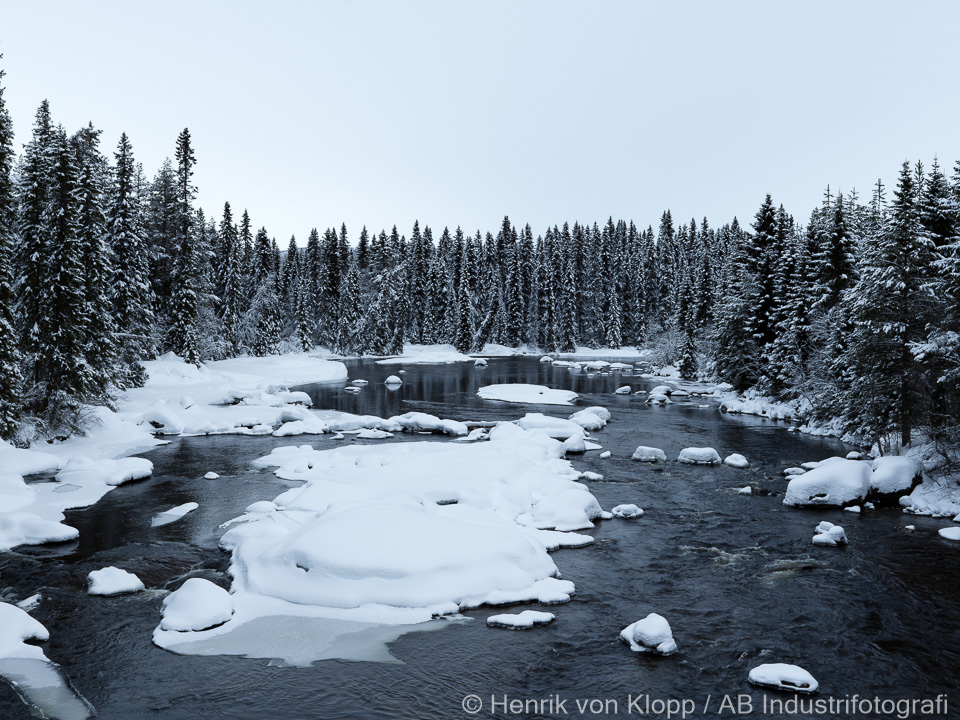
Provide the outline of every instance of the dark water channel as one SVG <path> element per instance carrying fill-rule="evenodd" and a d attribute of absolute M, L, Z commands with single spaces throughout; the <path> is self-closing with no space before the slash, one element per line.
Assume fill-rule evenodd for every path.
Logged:
<path fill-rule="evenodd" d="M 156 464 L 152 479 L 119 487 L 91 508 L 69 513 L 66 522 L 80 529 L 80 541 L 71 545 L 25 548 L 0 555 L 0 600 L 17 601 L 40 591 L 44 600 L 32 614 L 51 631 L 45 650 L 104 719 L 131 720 L 142 718 L 462 718 L 462 698 L 475 693 L 485 705 L 477 717 L 582 717 L 574 699 L 616 700 L 619 717 L 639 714 L 627 706 L 628 695 L 695 700 L 699 709 L 711 694 L 713 717 L 723 694 L 747 693 L 754 701 L 753 717 L 788 717 L 762 712 L 763 693 L 746 684 L 748 670 L 764 661 L 803 665 L 820 681 L 822 697 L 928 698 L 945 692 L 960 707 L 960 549 L 935 534 L 946 522 L 884 510 L 861 514 L 783 508 L 783 467 L 850 451 L 842 442 L 788 433 L 782 423 L 719 414 L 715 404 L 695 399 L 663 407 L 648 407 L 640 397 L 612 395 L 617 386 L 651 387 L 634 375 L 575 372 L 522 358 L 505 358 L 478 369 L 471 364 L 380 366 L 368 361 L 349 362 L 350 376 L 371 381 L 359 395 L 343 392 L 343 384 L 308 387 L 317 407 L 387 416 L 413 410 L 461 420 L 513 419 L 530 410 L 566 417 L 570 410 L 482 401 L 474 395 L 478 386 L 502 381 L 539 383 L 580 392 L 579 406 L 604 405 L 614 414 L 609 426 L 594 435 L 614 457 L 603 461 L 594 452 L 573 461 L 575 468 L 603 473 L 605 481 L 588 483 L 604 509 L 629 501 L 646 509 L 644 518 L 599 523 L 592 547 L 557 551 L 553 556 L 564 577 L 577 583 L 573 602 L 550 609 L 559 616 L 553 624 L 522 633 L 488 629 L 483 620 L 498 610 L 485 608 L 465 613 L 476 620 L 438 632 L 407 634 L 390 647 L 403 664 L 321 661 L 308 668 L 283 667 L 266 660 L 175 655 L 153 646 L 150 635 L 160 619 L 161 589 L 175 589 L 188 576 L 199 575 L 227 585 L 228 556 L 217 549 L 218 526 L 255 500 L 271 499 L 292 484 L 250 466 L 250 461 L 283 444 L 335 445 L 329 436 L 184 438 L 145 454 Z M 665 659 L 637 655 L 618 641 L 619 629 L 651 612 L 663 614 L 672 625 L 680 652 Z M 136 572 L 149 587 L 146 593 L 110 598 L 90 597 L 84 591 L 86 573 L 111 564 Z M 687 467 L 672 461 L 685 446 L 714 446 L 723 455 L 739 451 L 753 463 L 750 469 Z M 559 697 L 567 703 L 553 712 L 491 715 L 490 696 L 523 699 Z M 846 548 L 820 548 L 810 542 L 820 519 L 844 525 L 850 542 Z M 661 469 L 632 462 L 628 456 L 638 444 L 663 448 L 671 462 Z M 32 717 L 10 687 L 0 682 L 0 719 Z M 200 508 L 171 525 L 151 528 L 153 514 L 191 500 Z M 404 367 L 401 389 L 388 391 L 381 380 Z M 738 495 L 736 489 L 750 483 L 777 495 Z M 222 475 L 217 481 L 202 479 L 211 470 Z"/>

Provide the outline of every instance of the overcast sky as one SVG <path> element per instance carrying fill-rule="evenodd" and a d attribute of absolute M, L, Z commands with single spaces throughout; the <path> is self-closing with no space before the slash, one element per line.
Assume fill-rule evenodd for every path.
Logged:
<path fill-rule="evenodd" d="M 767 191 L 804 221 L 827 184 L 867 196 L 878 176 L 892 183 L 903 159 L 930 161 L 936 153 L 948 171 L 960 156 L 960 41 L 960 3 L 952 2 L 692 2 L 426 1 L 233 2 L 63 2 L 4 2 L 0 40 L 8 101 L 19 145 L 27 141 L 37 105 L 48 97 L 55 121 L 73 131 L 90 121 L 103 130 L 103 150 L 111 154 L 124 130 L 151 178 L 185 126 L 194 136 L 200 204 L 219 219 L 225 199 L 285 244 L 292 233 L 303 241 L 311 228 L 347 224 L 352 242 L 362 226 L 409 231 L 415 219 L 434 228 L 495 229 L 504 215 L 541 233 L 548 224 L 623 218 L 654 225 L 667 207 L 678 221 L 707 216 L 713 225 L 751 220 Z"/>

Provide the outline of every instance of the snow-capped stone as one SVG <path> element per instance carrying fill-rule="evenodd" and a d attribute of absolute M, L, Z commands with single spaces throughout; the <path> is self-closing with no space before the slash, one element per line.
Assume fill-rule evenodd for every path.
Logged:
<path fill-rule="evenodd" d="M 809 471 L 802 475 L 791 477 L 783 503 L 790 506 L 842 506 L 861 503 L 867 496 L 870 487 L 871 467 L 862 461 L 841 460 L 824 464 Z"/>
<path fill-rule="evenodd" d="M 743 487 L 738 490 L 738 494 L 747 495 L 753 494 L 753 490 L 752 486 L 746 486 L 744 487 Z"/>
<path fill-rule="evenodd" d="M 599 458 L 603 459 L 607 459 L 611 457 L 611 452 L 609 451 L 604 451 L 599 454 Z"/>
<path fill-rule="evenodd" d="M 220 475 L 215 472 L 209 471 L 211 472 L 207 472 L 204 476 L 205 479 L 212 480 L 219 479 Z"/>
<path fill-rule="evenodd" d="M 191 631 L 202 631 L 229 621 L 233 613 L 233 603 L 230 594 L 224 589 L 207 580 L 200 578 L 190 578 L 177 590 L 165 598 L 163 602 L 162 619 L 160 625 L 161 630 L 184 632 Z"/>
<path fill-rule="evenodd" d="M 147 478 L 153 473 L 153 463 L 146 458 L 132 457 L 116 459 L 93 459 L 85 457 L 75 456 L 67 461 L 56 477 L 59 482 L 81 485 L 98 482 L 113 486 L 119 485 L 129 481 Z"/>
<path fill-rule="evenodd" d="M 392 433 L 377 429 L 370 429 L 366 428 L 359 431 L 356 435 L 356 439 L 385 439 L 395 437 Z"/>
<path fill-rule="evenodd" d="M 544 625 L 553 621 L 556 617 L 553 613 L 530 610 L 526 610 L 515 614 L 509 613 L 494 615 L 487 618 L 486 623 L 489 627 L 493 627 L 511 629 L 528 629 L 538 625 Z"/>
<path fill-rule="evenodd" d="M 700 464 L 713 465 L 720 464 L 721 460 L 718 453 L 715 449 L 706 447 L 702 448 L 692 447 L 683 449 L 678 456 L 678 461 L 682 463 L 691 464 Z"/>
<path fill-rule="evenodd" d="M 649 394 L 670 395 L 674 391 L 673 387 L 666 385 L 659 385 L 650 390 Z"/>
<path fill-rule="evenodd" d="M 579 454 L 587 451 L 586 439 L 582 429 L 577 433 L 573 433 L 563 441 L 563 449 L 565 453 Z"/>
<path fill-rule="evenodd" d="M 804 469 L 799 467 L 790 467 L 785 469 L 784 469 L 782 474 L 785 476 L 791 476 L 802 475 L 808 471 Z"/>
<path fill-rule="evenodd" d="M 466 425 L 458 421 L 447 419 L 441 419 L 432 415 L 420 412 L 409 412 L 402 415 L 391 417 L 388 422 L 397 424 L 405 432 L 434 432 L 457 436 L 465 436 L 469 433 Z"/>
<path fill-rule="evenodd" d="M 847 543 L 847 539 L 844 529 L 837 525 L 824 521 L 819 523 L 815 530 L 816 534 L 811 541 L 815 544 L 825 546 L 835 546 Z"/>
<path fill-rule="evenodd" d="M 333 435 L 331 439 L 336 440 L 341 440 L 345 439 L 343 432 L 338 432 Z"/>
<path fill-rule="evenodd" d="M 849 460 L 860 460 L 864 458 L 861 452 L 855 451 L 850 451 L 845 457 Z"/>
<path fill-rule="evenodd" d="M 635 504 L 620 504 L 611 509 L 611 514 L 616 518 L 623 518 L 625 519 L 641 517 L 645 512 Z"/>
<path fill-rule="evenodd" d="M 606 419 L 597 411 L 606 409 L 600 408 L 587 408 L 571 415 L 569 420 L 579 425 L 584 429 L 594 431 L 602 429 L 605 425 L 609 416 L 609 412 Z"/>
<path fill-rule="evenodd" d="M 857 505 L 853 505 L 844 508 L 844 511 L 856 514 L 860 514 L 862 510 L 861 506 Z"/>
<path fill-rule="evenodd" d="M 604 475 L 594 472 L 586 471 L 581 474 L 582 478 L 589 481 L 601 481 L 604 479 Z"/>
<path fill-rule="evenodd" d="M 661 405 L 672 404 L 673 401 L 669 399 L 668 395 L 657 393 L 651 393 L 646 397 L 646 402 L 652 404 L 657 404 Z"/>
<path fill-rule="evenodd" d="M 555 359 L 547 355 L 545 355 L 540 358 L 539 362 L 544 363 L 553 363 Z"/>
<path fill-rule="evenodd" d="M 660 449 L 641 445 L 637 447 L 630 459 L 642 462 L 666 462 L 667 459 L 664 451 Z"/>
<path fill-rule="evenodd" d="M 634 652 L 652 652 L 656 654 L 669 655 L 677 651 L 677 646 L 674 640 L 670 626 L 667 620 L 659 614 L 651 613 L 646 617 L 628 626 L 621 631 L 620 638 L 629 645 Z"/>
<path fill-rule="evenodd" d="M 90 572 L 87 577 L 89 585 L 87 594 L 108 596 L 143 591 L 145 587 L 142 581 L 134 574 L 116 567 L 111 566 L 102 569 Z"/>
<path fill-rule="evenodd" d="M 347 392 L 352 393 L 359 393 L 361 392 L 361 388 L 354 386 L 347 386 L 343 389 Z"/>
<path fill-rule="evenodd" d="M 402 384 L 401 378 L 396 375 L 390 375 L 385 379 L 384 383 L 387 385 L 398 385 Z"/>
<path fill-rule="evenodd" d="M 741 469 L 749 467 L 749 463 L 743 455 L 734 453 L 726 457 L 723 462 L 730 467 Z"/>
<path fill-rule="evenodd" d="M 805 471 L 809 471 L 817 468 L 821 465 L 820 461 L 809 461 L 801 464 L 801 468 Z"/>
<path fill-rule="evenodd" d="M 485 367 L 488 365 L 487 360 L 486 360 L 482 358 L 479 358 L 475 360 L 474 365 L 477 367 Z"/>
<path fill-rule="evenodd" d="M 870 478 L 870 489 L 872 497 L 895 504 L 899 497 L 910 493 L 922 480 L 922 469 L 919 463 L 912 458 L 900 456 L 887 456 L 877 458 L 872 461 L 873 471 Z"/>
<path fill-rule="evenodd" d="M 615 394 L 628 395 L 633 391 L 629 385 L 625 385 L 618 388 L 614 391 Z"/>
<path fill-rule="evenodd" d="M 938 531 L 939 535 L 944 538 L 950 540 L 956 541 L 960 541 L 960 527 L 946 527 L 948 528 L 943 528 Z"/>
<path fill-rule="evenodd" d="M 43 625 L 22 609 L 9 603 L 0 602 L 0 660 L 9 658 L 47 660 L 41 648 L 23 641 L 30 640 L 45 641 L 49 639 L 49 633 Z"/>
<path fill-rule="evenodd" d="M 271 501 L 256 501 L 250 505 L 244 510 L 248 513 L 268 513 L 277 511 L 279 507 L 277 504 Z"/>
<path fill-rule="evenodd" d="M 750 683 L 759 686 L 788 692 L 812 694 L 818 690 L 819 684 L 810 673 L 798 666 L 779 663 L 772 663 L 758 666 L 751 670 L 748 677 Z"/>

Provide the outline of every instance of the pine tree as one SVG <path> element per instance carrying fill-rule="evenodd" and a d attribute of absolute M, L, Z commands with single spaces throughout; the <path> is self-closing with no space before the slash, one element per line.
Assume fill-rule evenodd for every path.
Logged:
<path fill-rule="evenodd" d="M 281 309 L 276 287 L 275 256 L 273 250 L 273 244 L 265 228 L 262 227 L 257 233 L 255 242 L 254 263 L 251 269 L 251 279 L 254 290 L 254 295 L 245 319 L 247 341 L 253 353 L 259 357 L 278 353 L 281 335 Z"/>
<path fill-rule="evenodd" d="M 356 256 L 358 265 L 360 270 L 366 270 L 368 265 L 369 257 L 369 234 L 365 225 L 364 225 L 359 237 Z"/>
<path fill-rule="evenodd" d="M 221 294 L 220 317 L 228 356 L 235 356 L 240 354 L 243 348 L 242 331 L 244 276 L 243 270 L 244 250 L 237 226 L 234 224 L 230 204 L 226 201 L 219 230 L 219 245 L 222 253 L 221 278 L 220 284 Z M 245 221 L 249 224 L 249 216 L 244 212 Z"/>
<path fill-rule="evenodd" d="M 336 334 L 335 351 L 341 354 L 357 354 L 361 349 L 358 339 L 359 327 L 363 315 L 361 303 L 360 273 L 359 264 L 354 262 L 343 279 L 340 291 L 340 302 L 337 319 L 338 326 Z"/>
<path fill-rule="evenodd" d="M 114 322 L 119 334 L 119 358 L 121 382 L 126 387 L 140 387 L 146 382 L 146 373 L 140 361 L 155 356 L 153 300 L 149 277 L 149 261 L 143 235 L 140 200 L 136 186 L 136 168 L 131 144 L 125 132 L 121 136 L 115 156 L 115 177 L 107 214 L 107 244 L 113 253 L 111 292 Z"/>
<path fill-rule="evenodd" d="M 15 190 L 13 179 L 14 154 L 12 121 L 5 104 L 3 80 L 5 72 L 0 68 L 0 439 L 13 437 L 18 427 L 22 410 L 22 400 L 23 380 L 20 367 L 21 359 L 14 328 L 13 302 L 14 304 L 12 258 L 15 227 Z"/>

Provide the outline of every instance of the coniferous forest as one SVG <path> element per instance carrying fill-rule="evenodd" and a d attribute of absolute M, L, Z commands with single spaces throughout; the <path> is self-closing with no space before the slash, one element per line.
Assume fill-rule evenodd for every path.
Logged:
<path fill-rule="evenodd" d="M 555 353 L 582 347 L 653 347 L 659 362 L 677 366 L 684 377 L 711 379 L 780 399 L 797 401 L 812 420 L 840 419 L 842 429 L 892 451 L 923 436 L 949 449 L 960 439 L 960 167 L 905 162 L 887 186 L 879 180 L 867 195 L 826 190 L 819 208 L 787 209 L 771 195 L 761 198 L 754 218 L 674 218 L 668 209 L 657 219 L 558 220 L 552 227 L 519 226 L 506 217 L 496 229 L 332 227 L 278 240 L 256 222 L 256 208 L 199 208 L 193 177 L 198 154 L 186 128 L 172 145 L 173 159 L 148 172 L 137 162 L 133 140 L 124 135 L 110 148 L 92 124 L 71 132 L 58 125 L 46 101 L 37 110 L 32 132 L 18 154 L 0 83 L 0 436 L 18 443 L 83 431 L 86 407 L 111 404 L 118 391 L 145 383 L 142 361 L 172 351 L 192 364 L 246 354 L 265 355 L 324 347 L 343 355 L 402 353 L 404 343 L 451 343 L 461 352 L 479 351 L 487 342 Z"/>

